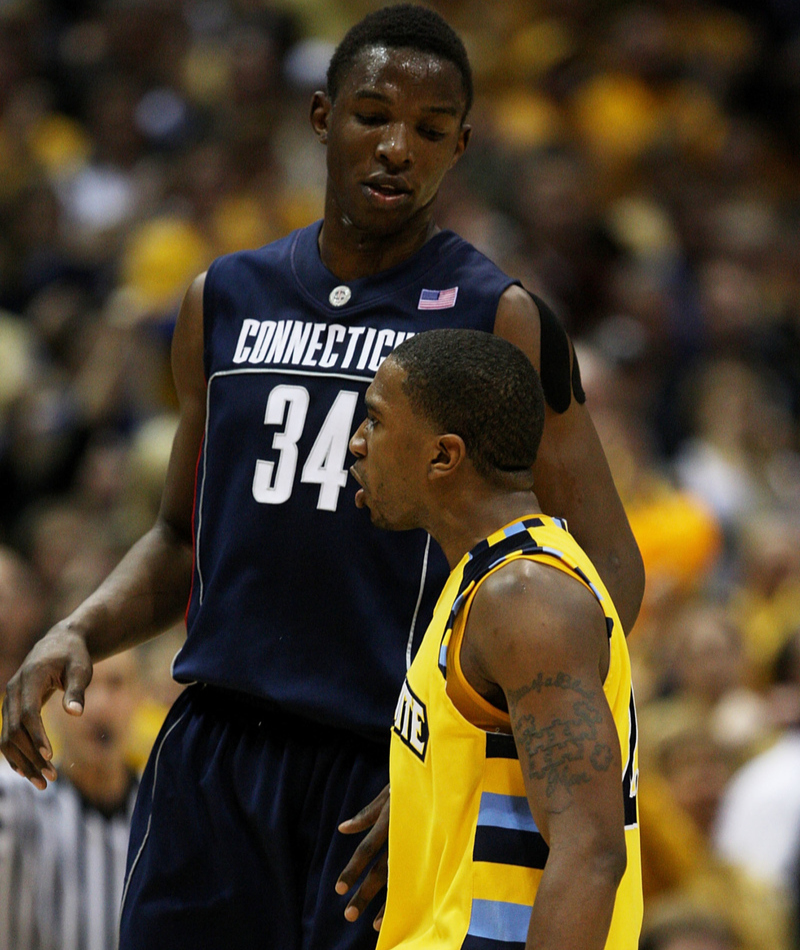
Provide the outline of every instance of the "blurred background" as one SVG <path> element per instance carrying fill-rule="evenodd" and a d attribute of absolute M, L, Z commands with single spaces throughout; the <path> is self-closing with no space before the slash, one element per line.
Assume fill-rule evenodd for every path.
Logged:
<path fill-rule="evenodd" d="M 643 950 L 797 950 L 800 847 L 800 1 L 796 0 L 442 0 L 432 3 L 462 35 L 472 59 L 477 90 L 471 147 L 445 183 L 437 221 L 463 235 L 555 307 L 576 343 L 588 400 L 645 560 L 648 577 L 644 608 L 630 639 L 641 724 L 641 817 L 647 906 Z M 0 690 L 34 640 L 92 590 L 155 517 L 176 416 L 168 351 L 177 307 L 190 279 L 219 254 L 266 243 L 321 216 L 325 158 L 307 123 L 311 91 L 322 86 L 331 49 L 351 24 L 381 3 L 351 0 L 0 0 Z M 168 666 L 184 635 L 177 629 L 137 651 L 143 674 L 127 755 L 133 768 L 142 763 L 175 690 Z"/>

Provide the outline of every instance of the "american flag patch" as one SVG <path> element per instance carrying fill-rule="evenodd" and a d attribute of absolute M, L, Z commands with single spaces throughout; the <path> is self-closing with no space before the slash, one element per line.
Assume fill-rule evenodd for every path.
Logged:
<path fill-rule="evenodd" d="M 446 290 L 436 290 L 422 289 L 418 304 L 418 310 L 433 310 L 453 308 L 455 305 L 458 292 L 458 287 L 454 287 Z"/>

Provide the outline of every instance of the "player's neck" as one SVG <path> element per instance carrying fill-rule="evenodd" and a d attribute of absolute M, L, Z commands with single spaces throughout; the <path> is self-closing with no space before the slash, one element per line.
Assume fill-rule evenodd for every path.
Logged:
<path fill-rule="evenodd" d="M 322 263 L 338 278 L 344 281 L 367 277 L 388 270 L 413 256 L 439 229 L 427 214 L 411 220 L 398 232 L 390 234 L 377 234 L 358 228 L 335 207 L 328 203 L 319 239 L 319 247 Z"/>
<path fill-rule="evenodd" d="M 541 512 L 537 497 L 529 487 L 511 491 L 492 492 L 477 497 L 473 494 L 468 498 L 459 499 L 439 511 L 440 519 L 436 524 L 428 527 L 429 532 L 441 546 L 451 570 L 459 563 L 464 556 L 481 541 L 510 523 L 532 513 Z"/>

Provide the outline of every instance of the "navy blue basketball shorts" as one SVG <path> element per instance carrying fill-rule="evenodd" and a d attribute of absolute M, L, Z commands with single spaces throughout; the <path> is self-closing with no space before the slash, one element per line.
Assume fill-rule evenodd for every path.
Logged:
<path fill-rule="evenodd" d="M 388 781 L 388 746 L 258 707 L 228 692 L 196 685 L 188 688 L 176 702 L 165 721 L 145 771 L 133 817 L 121 921 L 120 950 L 373 950 L 378 936 L 371 926 L 384 898 L 380 894 L 354 924 L 343 918 L 348 897 L 335 894 L 334 885 L 358 844 L 358 836 L 341 835 L 336 827 L 372 800 Z"/>

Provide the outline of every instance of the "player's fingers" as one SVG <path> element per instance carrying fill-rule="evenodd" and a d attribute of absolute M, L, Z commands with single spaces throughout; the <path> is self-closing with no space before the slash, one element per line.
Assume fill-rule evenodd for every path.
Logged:
<path fill-rule="evenodd" d="M 29 733 L 24 724 L 20 689 L 18 682 L 11 681 L 8 686 L 3 705 L 3 723 L 0 747 L 12 768 L 19 774 L 28 779 L 39 789 L 46 787 L 46 782 L 42 772 L 44 767 L 49 768 L 52 773 L 52 767 L 36 751 Z"/>
<path fill-rule="evenodd" d="M 357 846 L 350 860 L 339 876 L 335 888 L 337 893 L 345 894 L 352 888 L 365 870 L 385 846 L 388 838 L 388 813 L 384 818 L 380 818 L 378 822 Z"/>
<path fill-rule="evenodd" d="M 389 794 L 389 786 L 388 783 L 374 799 L 354 816 L 339 825 L 339 831 L 346 834 L 358 833 L 372 827 L 379 819 L 384 809 L 388 808 Z"/>
<path fill-rule="evenodd" d="M 41 707 L 39 703 L 27 703 L 23 701 L 20 719 L 21 726 L 30 741 L 22 751 L 39 776 L 43 777 L 51 781 L 55 780 L 56 776 L 55 770 L 49 760 L 52 756 L 50 744 L 45 732 L 40 712 Z"/>
<path fill-rule="evenodd" d="M 24 711 L 22 689 L 18 678 L 14 677 L 7 685 L 3 708 L 2 749 L 5 754 L 14 750 L 24 757 L 29 757 L 32 752 L 31 738 L 24 727 L 22 721 Z"/>
<path fill-rule="evenodd" d="M 64 674 L 64 695 L 62 700 L 65 711 L 73 715 L 79 715 L 83 712 L 85 701 L 85 690 L 92 678 L 92 668 L 91 663 L 75 659 L 71 659 L 66 666 Z"/>
<path fill-rule="evenodd" d="M 55 780 L 56 774 L 52 766 L 47 763 L 44 768 L 37 767 L 18 751 L 7 756 L 7 758 L 13 769 L 21 776 L 27 779 L 39 790 L 44 790 L 47 786 L 47 780 Z"/>
<path fill-rule="evenodd" d="M 359 918 L 362 912 L 380 891 L 385 887 L 387 879 L 388 856 L 385 851 L 379 857 L 349 902 L 345 910 L 345 916 L 347 920 L 354 921 Z"/>
<path fill-rule="evenodd" d="M 30 762 L 40 775 L 51 781 L 55 780 L 56 772 L 49 760 L 52 755 L 40 715 L 23 713 L 21 723 L 30 740 L 30 752 L 27 748 L 24 753 Z"/>
<path fill-rule="evenodd" d="M 375 918 L 373 922 L 373 929 L 377 931 L 380 930 L 385 913 L 386 907 L 386 903 L 384 903 L 381 909 L 378 914 Z"/>
<path fill-rule="evenodd" d="M 337 893 L 345 894 L 353 887 L 361 875 L 385 846 L 388 838 L 389 816 L 389 790 L 387 786 L 369 807 L 381 801 L 382 805 L 373 824 L 368 833 L 356 848 L 352 857 L 340 875 L 335 888 Z"/>
<path fill-rule="evenodd" d="M 20 680 L 19 721 L 30 740 L 31 752 L 26 748 L 21 749 L 36 767 L 43 771 L 48 768 L 52 775 L 47 775 L 52 781 L 56 775 L 48 763 L 52 756 L 52 748 L 45 731 L 41 716 L 41 710 L 56 688 L 50 675 L 30 675 Z"/>
<path fill-rule="evenodd" d="M 56 773 L 49 761 L 52 757 L 52 749 L 44 728 L 41 716 L 42 708 L 54 691 L 58 683 L 57 676 L 49 666 L 43 665 L 35 668 L 22 668 L 9 685 L 15 704 L 12 726 L 14 743 L 36 772 L 34 775 L 26 774 L 39 788 L 44 779 L 55 780 Z"/>

